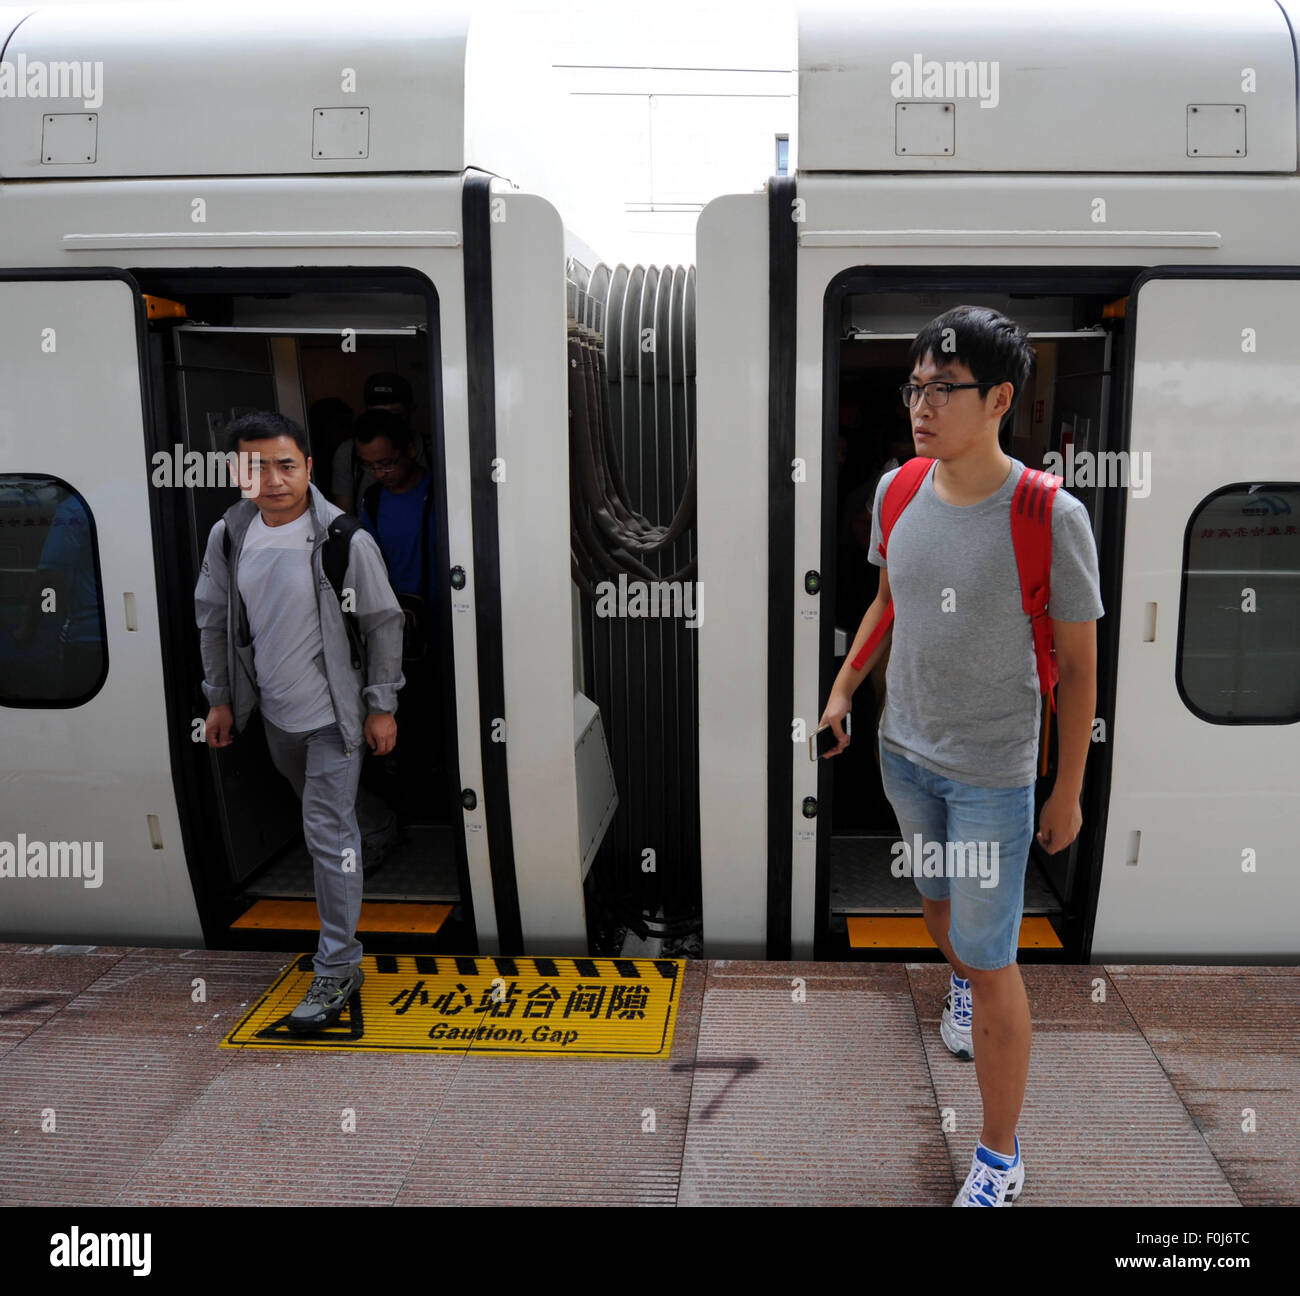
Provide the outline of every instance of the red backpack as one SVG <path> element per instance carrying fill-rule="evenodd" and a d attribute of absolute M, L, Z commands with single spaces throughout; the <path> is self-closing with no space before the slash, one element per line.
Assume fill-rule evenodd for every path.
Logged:
<path fill-rule="evenodd" d="M 1050 592 L 1051 548 L 1051 510 L 1056 491 L 1064 482 L 1060 476 L 1024 467 L 1011 504 L 1011 530 L 1021 587 L 1023 610 L 1031 617 L 1040 692 L 1048 695 L 1051 712 L 1056 712 L 1053 688 L 1059 678 L 1048 611 Z M 917 492 L 935 459 L 915 457 L 900 466 L 881 503 L 881 540 L 877 550 L 885 558 L 889 536 L 898 517 Z M 852 664 L 853 669 L 860 670 L 893 622 L 894 613 L 892 598 L 879 622 Z"/>

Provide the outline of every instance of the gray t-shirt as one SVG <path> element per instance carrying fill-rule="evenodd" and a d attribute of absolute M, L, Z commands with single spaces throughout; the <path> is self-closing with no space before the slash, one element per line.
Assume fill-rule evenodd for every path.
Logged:
<path fill-rule="evenodd" d="M 1010 504 L 1024 465 L 1014 458 L 1007 479 L 990 497 L 971 506 L 948 505 L 933 489 L 934 465 L 891 531 L 887 564 L 879 556 L 881 502 L 898 469 L 883 475 L 876 490 L 869 560 L 888 570 L 895 619 L 880 732 L 882 746 L 941 776 L 979 787 L 1016 788 L 1034 783 L 1040 731 L 1041 701 L 1030 617 L 1024 612 L 1010 522 Z M 1089 621 L 1102 617 L 1097 554 L 1086 507 L 1062 487 L 1053 498 L 1049 616 L 1059 621 Z"/>

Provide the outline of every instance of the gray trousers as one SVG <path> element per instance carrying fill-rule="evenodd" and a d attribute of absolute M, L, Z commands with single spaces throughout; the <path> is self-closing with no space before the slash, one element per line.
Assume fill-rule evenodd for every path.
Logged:
<path fill-rule="evenodd" d="M 287 778 L 302 802 L 304 839 L 314 862 L 314 886 L 321 932 L 313 965 L 316 975 L 343 977 L 362 960 L 362 944 L 356 937 L 363 892 L 363 861 L 356 806 L 363 752 L 358 747 L 347 757 L 337 724 L 299 733 L 286 732 L 265 721 L 264 726 L 270 754 L 277 769 Z"/>

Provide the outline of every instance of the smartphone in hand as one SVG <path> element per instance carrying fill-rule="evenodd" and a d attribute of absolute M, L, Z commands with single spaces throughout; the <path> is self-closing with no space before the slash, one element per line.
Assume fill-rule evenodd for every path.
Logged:
<path fill-rule="evenodd" d="M 822 757 L 829 751 L 838 745 L 839 740 L 836 736 L 832 726 L 828 723 L 816 730 L 814 734 L 809 737 L 809 759 L 814 762 Z M 843 726 L 846 736 L 851 737 L 850 717 L 846 715 L 843 722 Z"/>

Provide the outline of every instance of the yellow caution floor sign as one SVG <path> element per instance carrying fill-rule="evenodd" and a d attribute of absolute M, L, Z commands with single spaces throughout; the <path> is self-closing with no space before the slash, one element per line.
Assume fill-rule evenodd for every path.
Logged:
<path fill-rule="evenodd" d="M 291 1034 L 286 1021 L 307 991 L 314 976 L 310 954 L 293 962 L 222 1043 L 222 1047 L 319 1048 L 496 1055 L 669 1058 L 685 963 L 682 959 L 546 958 L 529 957 L 369 955 L 363 957 L 364 982 L 332 1026 L 312 1035 Z"/>

